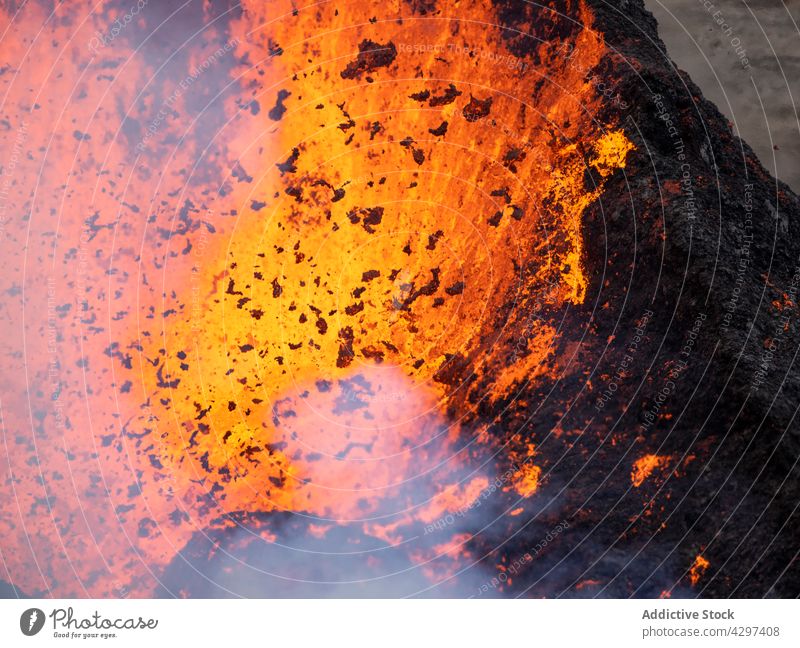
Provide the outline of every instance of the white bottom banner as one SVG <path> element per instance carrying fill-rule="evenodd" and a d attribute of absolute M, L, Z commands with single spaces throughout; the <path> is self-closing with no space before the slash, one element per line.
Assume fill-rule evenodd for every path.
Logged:
<path fill-rule="evenodd" d="M 115 646 L 176 645 L 186 641 L 198 646 L 227 645 L 277 645 L 299 647 L 328 645 L 377 648 L 439 645 L 460 647 L 557 645 L 618 647 L 657 645 L 736 646 L 800 646 L 800 601 L 790 600 L 388 600 L 127 600 L 0 600 L 0 646 L 97 645 Z"/>

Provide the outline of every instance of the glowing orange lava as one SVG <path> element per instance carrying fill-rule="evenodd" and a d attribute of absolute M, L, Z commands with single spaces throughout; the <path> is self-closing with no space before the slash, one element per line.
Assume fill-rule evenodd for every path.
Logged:
<path fill-rule="evenodd" d="M 696 586 L 705 572 L 710 566 L 710 562 L 704 557 L 701 555 L 697 555 L 691 567 L 689 573 L 690 581 L 692 586 Z"/>
<path fill-rule="evenodd" d="M 202 39 L 191 40 L 166 71 L 133 37 L 151 21 L 146 9 L 112 44 L 92 51 L 86 44 L 107 26 L 107 8 L 60 4 L 53 15 L 28 2 L 16 17 L 0 10 L 4 58 L 12 66 L 1 75 L 10 140 L 21 139 L 6 202 L 2 259 L 4 364 L 2 391 L 25 401 L 0 403 L 7 460 L 0 488 L 2 559 L 14 583 L 29 594 L 94 596 L 149 595 L 160 572 L 193 535 L 233 513 L 297 512 L 317 519 L 310 533 L 323 537 L 334 524 L 356 522 L 365 534 L 395 544 L 409 521 L 428 523 L 471 505 L 486 487 L 490 476 L 472 470 L 467 456 L 498 441 L 461 423 L 479 386 L 492 401 L 513 397 L 521 383 L 556 374 L 556 327 L 534 314 L 584 302 L 582 215 L 634 147 L 617 124 L 598 123 L 593 116 L 603 101 L 581 71 L 563 61 L 557 42 L 545 41 L 515 55 L 491 3 L 474 0 L 443 2 L 430 16 L 402 3 L 326 2 L 301 8 L 292 2 L 246 0 L 240 12 L 219 18 L 204 6 Z M 520 497 L 532 497 L 542 479 L 528 439 L 515 438 L 507 450 L 517 470 L 511 484 Z M 585 27 L 569 37 L 585 70 L 609 55 L 586 6 L 575 3 Z M 445 553 L 455 567 L 469 557 L 468 535 L 455 528 L 440 544 L 414 550 L 419 565 Z M 636 487 L 668 458 L 649 455 L 637 461 L 631 478 Z M 488 48 L 518 63 L 504 66 L 473 53 Z M 428 566 L 433 581 L 456 571 Z M 511 363 L 495 350 L 513 349 Z"/>
<path fill-rule="evenodd" d="M 640 487 L 649 476 L 656 470 L 668 467 L 671 457 L 652 454 L 647 454 L 635 461 L 633 467 L 631 474 L 631 482 L 634 487 Z"/>

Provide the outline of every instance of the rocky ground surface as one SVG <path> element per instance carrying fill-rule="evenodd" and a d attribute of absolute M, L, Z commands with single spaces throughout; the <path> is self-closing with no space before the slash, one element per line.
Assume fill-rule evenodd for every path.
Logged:
<path fill-rule="evenodd" d="M 800 3 L 795 0 L 774 1 L 770 0 L 718 0 L 709 12 L 702 0 L 646 0 L 646 6 L 658 20 L 659 32 L 670 56 L 681 69 L 686 70 L 708 99 L 714 102 L 725 116 L 733 122 L 735 130 L 749 143 L 769 171 L 798 191 L 800 187 L 800 127 L 797 108 L 800 72 L 800 58 L 797 54 L 800 16 Z"/>

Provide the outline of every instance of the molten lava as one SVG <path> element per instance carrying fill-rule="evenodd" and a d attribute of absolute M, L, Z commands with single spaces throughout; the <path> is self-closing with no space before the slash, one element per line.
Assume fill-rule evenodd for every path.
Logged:
<path fill-rule="evenodd" d="M 710 566 L 710 562 L 706 558 L 701 555 L 697 555 L 689 571 L 689 576 L 692 586 L 696 586 L 699 582 L 703 575 Z"/>
<path fill-rule="evenodd" d="M 500 439 L 461 421 L 483 401 L 513 399 L 523 384 L 557 373 L 557 324 L 546 314 L 584 302 L 587 293 L 581 216 L 633 148 L 618 124 L 598 123 L 592 116 L 605 100 L 582 74 L 609 55 L 588 8 L 576 3 L 584 26 L 566 37 L 582 66 L 569 65 L 560 54 L 561 42 L 544 40 L 519 49 L 489 3 L 468 0 L 441 4 L 435 16 L 408 5 L 372 2 L 324 3 L 302 8 L 287 2 L 244 2 L 240 13 L 202 16 L 204 39 L 192 39 L 164 71 L 155 51 L 137 48 L 137 35 L 153 25 L 146 11 L 111 45 L 92 52 L 84 46 L 107 14 L 60 4 L 56 21 L 31 2 L 16 17 L 3 13 L 5 58 L 16 66 L 3 80 L 12 128 L 28 124 L 10 204 L 33 219 L 6 223 L 7 235 L 20 244 L 2 257 L 5 290 L 22 304 L 23 293 L 48 297 L 25 302 L 24 354 L 3 374 L 4 393 L 32 392 L 29 412 L 1 408 L 9 465 L 2 486 L 3 559 L 16 585 L 31 593 L 99 596 L 153 593 L 162 570 L 196 531 L 233 525 L 231 515 L 292 512 L 310 518 L 309 534 L 321 538 L 347 524 L 388 545 L 409 543 L 408 556 L 435 584 L 474 559 L 470 534 L 455 524 L 432 544 L 415 545 L 408 531 L 474 505 L 493 478 L 493 459 L 502 452 L 516 469 L 508 485 L 521 498 L 533 497 L 543 480 L 529 438 Z M 651 455 L 636 462 L 632 479 L 636 487 L 665 459 Z M 70 41 L 53 65 L 48 55 L 53 41 Z M 479 55 L 489 49 L 514 66 Z M 165 120 L 146 131 L 165 104 Z M 275 541 L 267 523 L 263 541 Z"/>
<path fill-rule="evenodd" d="M 631 473 L 631 482 L 634 487 L 640 487 L 651 474 L 656 470 L 668 467 L 672 457 L 652 454 L 648 454 L 634 461 L 633 469 Z"/>

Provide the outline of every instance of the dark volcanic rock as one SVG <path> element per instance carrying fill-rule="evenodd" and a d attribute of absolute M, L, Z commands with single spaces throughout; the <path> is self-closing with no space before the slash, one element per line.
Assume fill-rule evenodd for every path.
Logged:
<path fill-rule="evenodd" d="M 507 555 L 520 555 L 539 542 L 557 520 L 571 520 L 570 530 L 538 557 L 536 573 L 517 578 L 509 592 L 538 596 L 657 596 L 668 590 L 675 596 L 797 596 L 800 592 L 800 520 L 798 516 L 800 435 L 796 416 L 800 378 L 795 360 L 800 344 L 800 202 L 788 187 L 769 176 L 748 145 L 733 135 L 729 123 L 683 72 L 673 67 L 657 34 L 657 24 L 639 0 L 616 2 L 589 0 L 599 30 L 612 50 L 594 71 L 618 97 L 595 116 L 601 123 L 621 123 L 637 150 L 629 154 L 627 167 L 612 177 L 601 199 L 584 214 L 584 262 L 591 286 L 584 306 L 563 315 L 561 351 L 572 355 L 570 344 L 581 340 L 580 352 L 559 380 L 530 389 L 523 401 L 539 404 L 531 414 L 510 403 L 481 414 L 485 418 L 498 416 L 497 429 L 545 430 L 534 433 L 546 484 L 541 510 Z M 649 454 L 667 458 L 663 467 L 637 487 L 630 476 L 634 461 Z M 711 563 L 691 590 L 688 572 L 699 553 Z"/>

